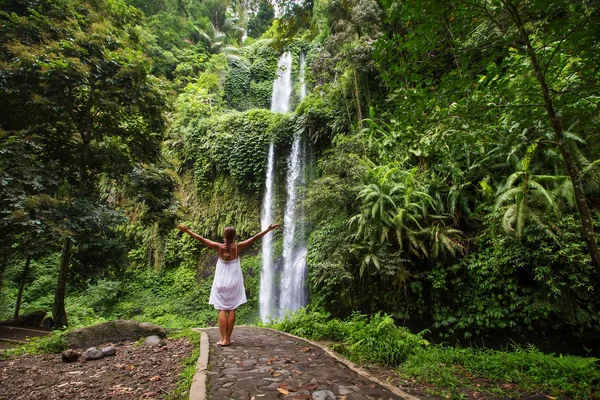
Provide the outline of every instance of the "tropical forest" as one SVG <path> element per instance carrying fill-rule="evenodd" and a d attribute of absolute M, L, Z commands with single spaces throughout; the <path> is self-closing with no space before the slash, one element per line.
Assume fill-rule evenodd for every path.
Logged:
<path fill-rule="evenodd" d="M 0 325 L 13 326 L 39 313 L 36 329 L 45 330 L 44 336 L 0 352 L 0 361 L 65 351 L 69 332 L 121 319 L 154 324 L 181 339 L 199 343 L 197 328 L 218 327 L 220 314 L 209 301 L 219 254 L 182 228 L 215 243 L 223 243 L 225 227 L 233 226 L 241 242 L 276 224 L 280 226 L 249 245 L 240 256 L 246 302 L 237 309 L 236 325 L 270 328 L 322 343 L 332 351 L 362 366 L 373 366 L 423 398 L 600 398 L 600 0 L 0 0 L 0 321 Z M 178 390 L 163 398 L 186 398 L 196 362 L 193 358 Z M 287 389 L 279 387 L 277 395 L 288 398 Z"/>

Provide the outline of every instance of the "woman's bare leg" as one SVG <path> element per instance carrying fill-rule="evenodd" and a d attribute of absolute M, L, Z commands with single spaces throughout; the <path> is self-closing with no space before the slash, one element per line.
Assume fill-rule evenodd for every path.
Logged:
<path fill-rule="evenodd" d="M 235 314 L 236 310 L 229 310 L 227 314 L 227 334 L 225 344 L 230 344 L 232 343 L 231 336 L 234 328 L 235 322 Z"/>
<path fill-rule="evenodd" d="M 221 340 L 217 343 L 221 345 L 227 343 L 225 339 L 227 338 L 227 332 L 228 328 L 227 323 L 228 323 L 227 318 L 227 311 L 223 310 L 219 310 L 218 317 L 218 323 L 220 334 Z"/>

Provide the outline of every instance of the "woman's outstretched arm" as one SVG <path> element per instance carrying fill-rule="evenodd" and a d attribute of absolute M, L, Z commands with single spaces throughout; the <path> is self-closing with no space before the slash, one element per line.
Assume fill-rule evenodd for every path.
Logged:
<path fill-rule="evenodd" d="M 270 224 L 268 228 L 261 232 L 244 241 L 237 243 L 238 252 L 249 246 L 256 240 L 262 237 L 272 230 L 276 229 L 281 225 L 277 224 Z"/>
<path fill-rule="evenodd" d="M 188 234 L 195 239 L 201 242 L 210 248 L 219 250 L 218 249 L 220 245 L 220 244 L 216 242 L 207 239 L 191 231 L 187 226 L 183 225 L 178 225 L 177 228 L 181 231 Z"/>

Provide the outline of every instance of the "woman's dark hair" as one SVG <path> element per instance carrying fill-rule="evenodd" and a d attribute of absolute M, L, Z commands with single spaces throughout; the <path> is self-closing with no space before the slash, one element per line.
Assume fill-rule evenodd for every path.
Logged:
<path fill-rule="evenodd" d="M 228 255 L 230 251 L 230 246 L 236 236 L 236 231 L 234 227 L 230 226 L 229 226 L 224 229 L 223 236 L 225 240 L 227 252 Z"/>

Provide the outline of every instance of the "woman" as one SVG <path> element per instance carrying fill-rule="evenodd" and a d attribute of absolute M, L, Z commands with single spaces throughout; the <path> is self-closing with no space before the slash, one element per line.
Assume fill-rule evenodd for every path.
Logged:
<path fill-rule="evenodd" d="M 184 225 L 176 226 L 179 230 L 188 234 L 210 248 L 218 251 L 219 257 L 217 263 L 209 301 L 219 312 L 218 321 L 221 339 L 218 344 L 222 346 L 228 346 L 232 344 L 231 337 L 235 322 L 235 311 L 238 306 L 246 302 L 245 290 L 239 257 L 239 253 L 255 241 L 271 231 L 278 228 L 279 224 L 272 224 L 265 230 L 242 242 L 235 243 L 236 234 L 235 227 L 225 227 L 223 235 L 223 243 L 213 242 L 193 232 Z"/>

